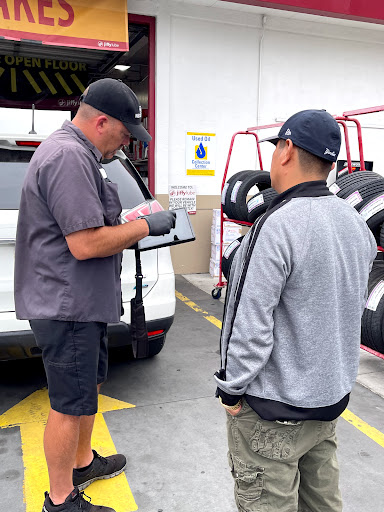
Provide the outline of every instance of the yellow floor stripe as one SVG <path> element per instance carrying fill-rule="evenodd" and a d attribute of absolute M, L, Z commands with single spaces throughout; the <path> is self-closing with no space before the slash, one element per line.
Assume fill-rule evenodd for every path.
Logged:
<path fill-rule="evenodd" d="M 196 304 L 186 297 L 179 292 L 175 290 L 176 297 L 196 312 L 203 314 L 204 318 L 215 326 L 220 329 L 222 328 L 222 322 L 213 316 L 209 315 L 209 313 L 201 308 Z"/>
<path fill-rule="evenodd" d="M 348 422 L 367 436 L 381 446 L 384 447 L 384 434 L 375 428 L 371 426 L 348 410 L 346 410 L 342 413 L 342 417 Z"/>
<path fill-rule="evenodd" d="M 378 444 L 384 448 L 384 434 L 378 430 L 368 424 L 355 415 L 347 409 L 342 413 L 342 418 L 344 419 L 371 439 Z M 222 322 L 216 318 L 210 315 L 196 304 L 186 297 L 177 291 L 175 293 L 177 298 L 193 309 L 195 311 L 203 314 L 204 318 L 220 329 L 222 328 Z"/>

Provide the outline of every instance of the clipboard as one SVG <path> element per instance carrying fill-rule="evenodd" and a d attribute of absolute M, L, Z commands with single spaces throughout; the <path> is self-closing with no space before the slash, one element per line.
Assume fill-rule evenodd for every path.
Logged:
<path fill-rule="evenodd" d="M 171 210 L 176 213 L 176 221 L 175 226 L 168 234 L 157 236 L 148 236 L 140 240 L 136 245 L 132 247 L 137 249 L 140 251 L 144 251 L 164 247 L 176 245 L 193 241 L 195 240 L 195 235 L 187 211 L 183 208 Z"/>

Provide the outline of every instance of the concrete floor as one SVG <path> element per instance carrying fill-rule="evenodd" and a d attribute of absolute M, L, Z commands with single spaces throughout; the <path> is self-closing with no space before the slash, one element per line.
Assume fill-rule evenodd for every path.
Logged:
<path fill-rule="evenodd" d="M 125 473 L 140 512 L 235 512 L 231 478 L 227 465 L 226 450 L 225 414 L 214 397 L 215 387 L 212 376 L 219 364 L 219 328 L 178 299 L 175 322 L 170 331 L 163 351 L 153 359 L 135 361 L 129 358 L 125 349 L 111 351 L 109 378 L 102 390 L 103 394 L 137 406 L 133 408 L 104 413 L 104 418 L 117 450 L 127 455 L 128 463 Z M 383 512 L 382 484 L 384 477 L 384 448 L 341 418 L 338 428 L 341 481 L 345 512 Z M 19 426 L 0 430 L 0 512 L 26 512 L 28 504 L 23 503 L 23 485 L 24 473 Z M 371 426 L 384 433 L 384 402 L 381 384 L 384 368 L 384 361 L 363 353 L 360 376 L 376 393 L 359 384 L 355 387 L 348 409 Z M 5 363 L 0 364 L 0 415 L 35 391 L 46 386 L 41 360 L 31 360 Z M 177 276 L 176 289 L 211 315 L 221 320 L 223 303 L 211 297 L 211 283 L 206 291 L 194 285 L 182 276 Z M 102 482 L 89 486 L 90 495 L 94 485 L 107 485 Z M 124 508 L 116 512 L 128 512 L 133 508 Z M 108 506 L 108 495 L 102 502 Z M 31 512 L 41 512 L 40 506 Z M 43 501 L 43 489 L 41 489 L 41 506 Z"/>

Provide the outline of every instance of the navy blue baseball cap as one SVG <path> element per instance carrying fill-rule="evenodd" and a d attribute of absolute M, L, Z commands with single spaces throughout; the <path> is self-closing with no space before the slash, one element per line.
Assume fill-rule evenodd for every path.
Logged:
<path fill-rule="evenodd" d="M 341 135 L 338 123 L 329 113 L 324 110 L 303 110 L 290 117 L 282 126 L 277 136 L 268 137 L 259 141 L 260 142 L 269 141 L 276 145 L 280 139 L 286 140 L 290 139 L 293 144 L 307 151 L 312 154 L 321 158 L 332 162 L 336 161 L 340 150 L 341 140 Z"/>
<path fill-rule="evenodd" d="M 134 137 L 141 141 L 149 142 L 152 138 L 144 127 L 141 122 L 142 116 L 142 109 L 134 92 L 123 82 L 119 80 L 108 78 L 104 78 L 90 84 L 87 92 L 80 97 L 80 101 L 90 105 L 103 113 L 121 121 Z"/>

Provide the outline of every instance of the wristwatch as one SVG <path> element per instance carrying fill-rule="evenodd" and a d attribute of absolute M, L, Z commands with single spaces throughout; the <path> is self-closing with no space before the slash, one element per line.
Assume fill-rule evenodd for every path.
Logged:
<path fill-rule="evenodd" d="M 222 402 L 222 399 L 219 395 L 219 399 L 220 403 L 226 410 L 233 411 L 237 410 L 242 404 L 242 398 L 240 398 L 238 402 L 234 405 L 227 405 Z"/>

